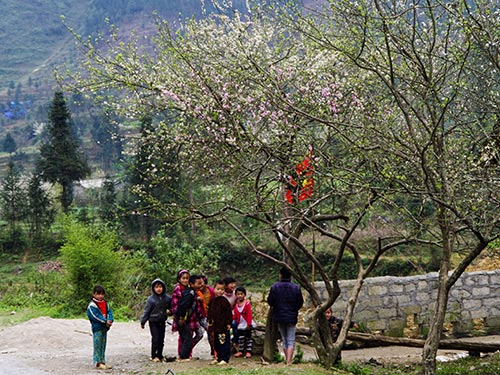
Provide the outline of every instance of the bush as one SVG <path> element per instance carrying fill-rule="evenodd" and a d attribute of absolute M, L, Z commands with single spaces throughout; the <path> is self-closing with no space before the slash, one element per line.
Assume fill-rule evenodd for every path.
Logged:
<path fill-rule="evenodd" d="M 177 272 L 181 269 L 188 269 L 192 273 L 206 274 L 213 270 L 217 269 L 219 260 L 219 255 L 217 251 L 202 245 L 194 245 L 186 241 L 183 241 L 176 237 L 172 238 L 167 237 L 164 231 L 159 231 L 156 236 L 151 239 L 150 244 L 153 249 L 153 253 L 150 266 L 151 274 L 151 278 L 161 277 L 168 287 L 175 284 Z"/>
<path fill-rule="evenodd" d="M 118 251 L 118 243 L 115 233 L 102 227 L 88 226 L 69 219 L 64 228 L 65 238 L 64 245 L 60 248 L 61 257 L 66 271 L 68 300 L 67 307 L 70 313 L 75 313 L 85 308 L 91 295 L 94 285 L 99 284 L 105 288 L 108 300 L 110 296 L 114 302 L 119 304 L 124 302 L 124 272 L 127 268 L 126 263 Z"/>

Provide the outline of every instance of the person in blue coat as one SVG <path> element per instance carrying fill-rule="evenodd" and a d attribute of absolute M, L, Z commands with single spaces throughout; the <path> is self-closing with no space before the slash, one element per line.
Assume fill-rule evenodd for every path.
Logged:
<path fill-rule="evenodd" d="M 93 293 L 92 298 L 87 308 L 87 315 L 90 321 L 93 335 L 93 361 L 97 369 L 103 370 L 110 369 L 113 367 L 106 364 L 105 353 L 107 338 L 107 332 L 111 327 L 113 323 L 113 314 L 111 309 L 105 299 L 105 291 L 103 287 L 97 284 L 93 289 Z"/>
<path fill-rule="evenodd" d="M 296 325 L 298 321 L 298 312 L 302 307 L 304 302 L 301 290 L 299 286 L 291 281 L 291 273 L 288 268 L 284 267 L 279 271 L 280 280 L 272 285 L 267 300 L 268 304 L 273 308 L 272 316 L 273 322 L 277 324 L 281 336 L 283 349 L 286 362 L 289 366 L 292 362 L 295 346 L 295 337 Z"/>
<path fill-rule="evenodd" d="M 154 362 L 160 362 L 164 360 L 163 353 L 165 335 L 167 318 L 170 312 L 171 306 L 171 296 L 166 293 L 166 287 L 164 282 L 161 279 L 157 278 L 151 282 L 151 294 L 147 299 L 143 314 L 140 319 L 141 328 L 145 329 L 145 323 L 149 321 L 149 326 L 152 339 L 151 342 L 151 360 Z"/>

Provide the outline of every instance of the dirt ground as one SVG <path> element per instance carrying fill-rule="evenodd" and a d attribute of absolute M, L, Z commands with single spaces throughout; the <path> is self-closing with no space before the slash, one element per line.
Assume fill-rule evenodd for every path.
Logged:
<path fill-rule="evenodd" d="M 54 319 L 44 317 L 31 320 L 18 325 L 0 328 L 0 375 L 44 375 L 48 373 L 60 375 L 88 375 L 97 373 L 92 364 L 92 339 L 89 321 L 84 319 Z M 148 373 L 155 370 L 167 373 L 169 368 L 175 373 L 183 369 L 196 367 L 201 369 L 208 366 L 211 359 L 208 344 L 205 338 L 196 347 L 193 354 L 196 359 L 188 363 L 153 363 L 149 361 L 150 337 L 148 326 L 142 331 L 138 322 L 116 322 L 108 334 L 107 363 L 113 365 L 113 369 L 105 371 L 106 373 L 127 375 Z M 385 347 L 342 351 L 343 362 L 366 362 L 371 359 L 381 363 L 405 363 L 418 361 L 422 350 L 415 348 Z M 249 359 L 231 359 L 231 367 L 252 368 L 263 366 L 259 356 Z M 178 336 L 167 329 L 164 356 L 175 356 Z M 457 351 L 443 351 L 439 354 L 444 359 L 465 354 Z M 314 359 L 315 355 L 311 348 L 302 346 L 306 359 Z M 500 342 L 500 336 L 490 336 L 488 340 Z M 271 366 L 284 366 L 279 363 Z"/>

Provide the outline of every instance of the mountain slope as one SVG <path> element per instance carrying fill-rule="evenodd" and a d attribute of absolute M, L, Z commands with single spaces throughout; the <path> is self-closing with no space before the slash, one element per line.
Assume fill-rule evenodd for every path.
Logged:
<path fill-rule="evenodd" d="M 61 20 L 62 15 L 65 19 L 65 23 L 83 35 L 89 35 L 103 28 L 105 18 L 123 30 L 131 29 L 154 30 L 154 11 L 161 17 L 171 21 L 181 18 L 198 17 L 216 11 L 210 0 L 43 0 L 20 1 L 16 0 L 2 0 L 2 17 L 0 17 L 0 45 L 2 49 L 0 56 L 0 93 L 8 88 L 14 89 L 18 83 L 25 84 L 34 80 L 44 84 L 50 82 L 52 69 L 63 61 L 72 58 L 73 39 Z M 245 9 L 246 0 L 233 1 L 235 7 Z"/>
<path fill-rule="evenodd" d="M 0 57 L 0 90 L 22 81 L 27 81 L 28 77 L 37 78 L 43 78 L 42 71 L 48 72 L 50 67 L 58 58 L 69 43 L 70 37 L 61 22 L 60 17 L 63 13 L 72 24 L 78 24 L 81 20 L 81 16 L 90 5 L 93 0 L 81 0 L 77 2 L 71 0 L 29 1 L 3 0 L 2 5 L 2 16 L 0 20 L 0 43 L 2 50 Z"/>

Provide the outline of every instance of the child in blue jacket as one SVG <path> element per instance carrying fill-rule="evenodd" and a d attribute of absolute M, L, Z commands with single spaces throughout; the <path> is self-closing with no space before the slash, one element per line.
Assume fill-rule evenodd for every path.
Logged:
<path fill-rule="evenodd" d="M 96 366 L 96 368 L 104 370 L 113 368 L 112 366 L 106 365 L 105 357 L 105 353 L 107 337 L 107 332 L 113 324 L 113 316 L 112 311 L 105 300 L 105 291 L 103 287 L 97 284 L 93 289 L 93 293 L 92 298 L 87 308 L 87 315 L 90 321 L 93 335 L 93 362 Z"/>

